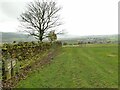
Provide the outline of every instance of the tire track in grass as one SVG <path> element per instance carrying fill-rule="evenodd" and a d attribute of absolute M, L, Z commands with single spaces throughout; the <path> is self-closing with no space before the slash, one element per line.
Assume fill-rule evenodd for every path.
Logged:
<path fill-rule="evenodd" d="M 86 51 L 82 48 L 78 51 L 76 52 L 78 52 L 78 55 L 74 54 L 75 55 L 79 57 L 75 58 L 77 57 L 74 57 L 76 61 L 80 61 L 78 62 L 77 63 L 80 68 L 81 72 L 81 74 L 80 72 L 78 78 L 82 79 L 78 82 L 81 83 L 79 82 L 84 82 L 88 84 L 86 85 L 82 85 L 82 87 L 86 87 L 89 88 L 93 86 L 90 84 L 90 80 L 89 80 L 91 76 L 90 77 L 91 73 L 90 70 L 91 72 L 91 67 L 94 67 L 90 65 L 92 63 L 88 62 L 87 58 L 88 60 L 87 55 L 88 57 L 88 53 L 86 53 Z M 79 50 L 77 48 L 76 48 L 76 50 Z"/>
<path fill-rule="evenodd" d="M 117 82 L 116 81 L 119 80 L 114 78 L 116 77 L 111 77 L 110 73 L 107 73 L 107 69 L 104 68 L 108 67 L 106 68 L 110 69 L 106 63 L 106 67 L 105 65 L 101 65 L 103 64 L 99 61 L 102 61 L 100 59 L 102 58 L 98 58 L 93 55 L 94 54 L 92 49 L 91 52 L 89 49 L 89 51 L 85 49 L 81 49 L 84 50 L 82 51 L 86 53 L 82 53 L 84 57 L 86 57 L 85 61 L 86 59 L 87 61 L 87 65 L 90 65 L 86 67 L 90 67 L 87 69 L 91 70 L 90 69 L 93 71 L 90 71 L 94 73 L 89 73 L 93 76 L 91 77 L 95 76 L 93 77 L 98 76 L 99 76 L 100 79 L 99 80 L 98 78 L 99 82 L 97 85 L 96 82 L 94 80 L 95 80 L 95 79 L 91 82 L 93 82 L 94 82 L 95 85 L 96 84 L 97 87 L 102 87 L 100 86 L 105 87 L 116 87 L 117 86 Z M 113 83 L 111 83 L 107 82 L 108 79 L 108 81 L 112 79 L 115 81 Z M 118 76 L 116 75 L 118 74 L 114 75 L 112 76 Z M 91 83 L 92 85 L 94 83 Z M 114 84 L 116 83 L 116 85 Z M 104 84 L 101 84 L 102 83 Z M 106 84 L 107 83 L 109 84 Z"/>
<path fill-rule="evenodd" d="M 95 51 L 87 51 L 89 56 L 89 57 L 93 59 L 92 62 L 94 59 L 94 63 L 95 61 L 104 71 L 106 73 L 109 75 L 110 74 L 115 74 L 115 72 L 117 76 L 116 70 L 117 72 L 118 70 L 118 66 L 116 66 L 118 63 L 118 59 L 117 55 L 116 58 L 111 58 L 107 57 L 106 53 L 111 53 L 114 51 L 110 52 L 108 49 L 104 54 L 101 55 L 102 52 L 99 50 L 97 51 L 101 53 L 97 53 L 96 51 L 96 55 L 98 56 L 94 57 L 93 55 L 94 53 L 93 52 Z M 111 69 L 112 72 L 110 72 Z M 106 68 L 105 69 L 105 67 L 106 67 Z"/>
<path fill-rule="evenodd" d="M 78 60 L 79 54 L 80 54 L 79 51 L 81 49 L 77 49 L 76 47 L 72 48 L 71 49 L 71 53 L 70 51 L 71 55 L 71 62 L 70 60 L 71 64 L 70 62 L 71 67 L 70 70 L 70 74 L 72 74 L 72 77 L 71 75 L 73 82 L 73 84 L 77 87 L 83 88 L 86 87 L 90 87 L 90 86 L 86 80 L 82 77 L 82 69 L 85 69 L 82 67 L 86 64 L 83 62 L 80 61 L 82 60 Z M 84 53 L 84 52 L 83 51 L 83 53 Z M 77 58 L 77 59 L 76 60 L 76 58 Z M 80 64 L 79 65 L 79 63 L 80 63 Z"/>
<path fill-rule="evenodd" d="M 84 77 L 84 73 L 82 73 L 87 71 L 84 70 L 86 66 L 87 66 L 85 61 L 84 60 L 83 54 L 85 53 L 85 52 L 81 50 L 82 49 L 75 47 L 77 48 L 74 48 L 73 52 L 72 50 L 72 55 L 73 61 L 72 62 L 74 66 L 74 69 L 72 70 L 76 69 L 75 75 L 74 78 L 75 81 L 74 81 L 76 84 L 76 86 L 82 88 L 91 87 L 91 86 L 88 82 Z"/>

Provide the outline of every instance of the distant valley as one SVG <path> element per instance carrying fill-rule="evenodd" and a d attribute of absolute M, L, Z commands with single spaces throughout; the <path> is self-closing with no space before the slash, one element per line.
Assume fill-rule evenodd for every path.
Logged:
<path fill-rule="evenodd" d="M 63 42 L 72 43 L 76 43 L 80 41 L 89 41 L 94 39 L 95 40 L 102 40 L 100 41 L 105 40 L 115 42 L 119 41 L 118 40 L 118 35 L 116 34 L 114 35 L 96 35 L 82 36 L 68 35 L 61 35 L 63 36 L 58 35 L 58 40 L 62 41 Z M 18 42 L 23 41 L 27 41 L 28 42 L 33 41 L 37 41 L 34 37 L 30 36 L 29 36 L 26 34 L 15 33 L 7 32 L 0 32 L 0 36 L 2 39 L 2 43 L 10 43 L 14 41 Z"/>

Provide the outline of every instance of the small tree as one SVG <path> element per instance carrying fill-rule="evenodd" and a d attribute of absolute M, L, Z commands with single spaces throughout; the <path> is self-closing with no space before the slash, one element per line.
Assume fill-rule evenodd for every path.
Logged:
<path fill-rule="evenodd" d="M 33 36 L 41 42 L 43 42 L 41 41 L 49 35 L 47 35 L 49 30 L 50 32 L 51 30 L 52 29 L 62 24 L 59 21 L 59 16 L 58 11 L 62 10 L 61 9 L 61 7 L 57 7 L 57 3 L 54 1 L 44 2 L 46 1 L 42 0 L 40 3 L 40 1 L 36 1 L 32 2 L 29 4 L 28 5 L 27 10 L 23 13 L 21 14 L 19 19 L 22 25 L 25 29 L 24 31 L 28 32 L 29 34 Z"/>
<path fill-rule="evenodd" d="M 55 31 L 50 31 L 48 35 L 48 38 L 50 42 L 53 42 L 57 40 L 57 34 L 56 36 Z"/>

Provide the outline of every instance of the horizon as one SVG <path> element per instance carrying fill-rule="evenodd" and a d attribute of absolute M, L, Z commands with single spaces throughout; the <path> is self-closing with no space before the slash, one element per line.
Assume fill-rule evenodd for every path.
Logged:
<path fill-rule="evenodd" d="M 70 36 L 68 37 L 73 36 L 71 37 L 77 36 L 75 37 L 84 36 L 103 36 L 116 35 L 120 35 L 119 33 L 117 34 L 103 34 L 91 35 L 77 35 L 66 33 L 68 34 L 64 33 L 66 34 L 56 34 L 61 37 L 64 36 L 62 37 L 66 36 Z M 17 32 L 1 32 L 0 30 L 0 33 L 9 33 L 18 34 L 29 35 L 29 33 Z"/>

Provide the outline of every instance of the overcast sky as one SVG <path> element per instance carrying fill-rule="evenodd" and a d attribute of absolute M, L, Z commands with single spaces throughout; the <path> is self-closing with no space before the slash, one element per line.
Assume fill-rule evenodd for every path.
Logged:
<path fill-rule="evenodd" d="M 113 34 L 117 34 L 118 32 L 118 1 L 120 0 L 57 0 L 58 4 L 62 6 L 63 8 L 60 13 L 61 13 L 61 17 L 63 22 L 64 22 L 64 25 L 59 28 L 59 29 L 63 30 L 61 29 L 67 30 L 65 31 L 69 33 L 67 34 L 76 35 L 98 35 Z M 17 19 L 21 13 L 23 10 L 24 12 L 25 7 L 28 2 L 32 1 L 34 0 L 0 0 L 0 31 L 9 32 L 17 32 L 19 29 L 18 24 L 19 26 L 19 22 Z"/>

